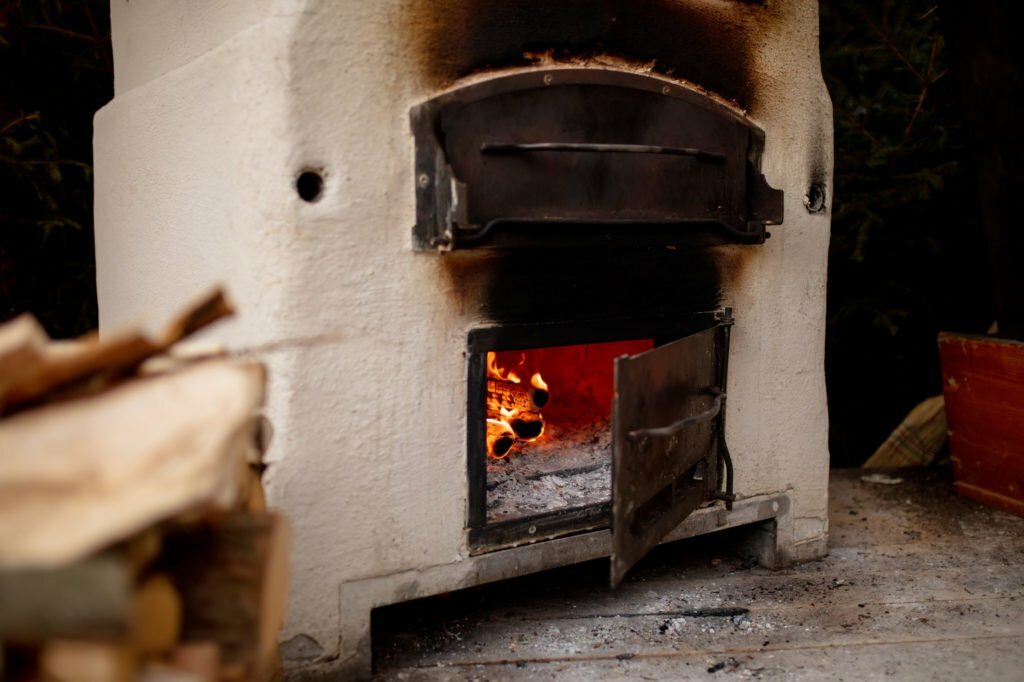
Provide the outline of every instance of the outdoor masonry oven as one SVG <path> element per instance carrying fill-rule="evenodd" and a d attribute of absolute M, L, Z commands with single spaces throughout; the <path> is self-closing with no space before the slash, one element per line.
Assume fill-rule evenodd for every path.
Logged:
<path fill-rule="evenodd" d="M 770 236 L 765 226 L 782 223 L 783 195 L 769 186 L 759 170 L 765 134 L 732 107 L 701 92 L 654 76 L 610 69 L 556 68 L 495 76 L 453 89 L 413 109 L 411 119 L 416 143 L 417 219 L 412 238 L 417 251 L 437 251 L 447 259 L 458 287 L 469 284 L 463 273 L 483 267 L 492 271 L 486 305 L 492 324 L 470 330 L 467 342 L 467 529 L 470 552 L 479 554 L 610 526 L 612 533 L 612 584 L 695 509 L 714 503 L 731 509 L 734 475 L 724 425 L 732 310 L 720 306 L 721 283 L 705 247 L 731 243 L 760 245 Z"/>
<path fill-rule="evenodd" d="M 818 58 L 818 3 L 811 0 L 376 0 L 362 3 L 321 0 L 220 0 L 202 3 L 122 2 L 110 3 L 116 70 L 115 97 L 95 118 L 97 292 L 103 330 L 170 315 L 190 292 L 224 284 L 241 313 L 216 332 L 232 348 L 263 349 L 270 379 L 267 415 L 275 428 L 263 478 L 269 503 L 292 523 L 291 584 L 280 653 L 288 675 L 330 680 L 369 672 L 374 609 L 610 555 L 613 584 L 654 544 L 730 529 L 729 546 L 767 567 L 823 556 L 827 546 L 828 428 L 823 364 L 833 117 Z"/>

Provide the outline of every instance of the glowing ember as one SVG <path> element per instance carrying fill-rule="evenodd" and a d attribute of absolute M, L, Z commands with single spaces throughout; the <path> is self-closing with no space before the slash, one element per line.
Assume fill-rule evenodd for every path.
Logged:
<path fill-rule="evenodd" d="M 544 433 L 544 419 L 540 411 L 549 401 L 550 393 L 539 372 L 533 373 L 529 386 L 523 384 L 517 373 L 498 366 L 496 353 L 490 351 L 487 356 L 487 412 L 486 419 L 488 455 L 495 459 L 503 459 L 521 442 L 533 442 Z"/>
<path fill-rule="evenodd" d="M 487 434 L 486 437 L 488 454 L 493 458 L 498 459 L 502 459 L 508 455 L 517 440 L 514 432 L 509 424 L 502 420 L 486 419 Z"/>

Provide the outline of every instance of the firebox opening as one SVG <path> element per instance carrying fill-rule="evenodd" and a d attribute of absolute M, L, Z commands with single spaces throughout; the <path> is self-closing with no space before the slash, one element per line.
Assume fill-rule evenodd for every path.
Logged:
<path fill-rule="evenodd" d="M 614 359 L 643 352 L 655 347 L 655 339 L 647 339 L 486 352 L 486 516 L 487 524 L 605 504 L 610 502 L 612 447 L 611 413 L 614 396 Z"/>

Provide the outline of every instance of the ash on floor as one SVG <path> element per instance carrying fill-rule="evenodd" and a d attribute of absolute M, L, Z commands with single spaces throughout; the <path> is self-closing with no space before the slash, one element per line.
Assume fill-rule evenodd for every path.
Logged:
<path fill-rule="evenodd" d="M 612 437 L 609 419 L 586 426 L 562 430 L 551 424 L 540 441 L 520 446 L 505 459 L 487 462 L 487 520 L 491 522 L 507 520 L 564 509 L 582 507 L 607 502 L 610 498 Z"/>
<path fill-rule="evenodd" d="M 775 571 L 752 564 L 741 547 L 750 530 L 725 531 L 656 547 L 615 590 L 609 588 L 607 558 L 408 603 L 374 610 L 373 655 L 377 679 L 415 682 L 468 682 L 475 680 L 585 682 L 596 680 L 693 680 L 723 682 L 757 679 L 787 682 L 858 680 L 1020 682 L 1024 655 L 1024 519 L 957 497 L 945 470 L 923 469 L 886 472 L 901 483 L 884 485 L 863 480 L 864 470 L 832 471 L 829 494 L 830 553 L 825 559 Z"/>

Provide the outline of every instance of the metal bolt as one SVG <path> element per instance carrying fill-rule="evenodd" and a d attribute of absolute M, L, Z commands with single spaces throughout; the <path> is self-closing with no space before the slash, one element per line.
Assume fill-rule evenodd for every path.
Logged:
<path fill-rule="evenodd" d="M 666 85 L 662 87 L 661 91 L 663 95 L 668 95 L 671 91 L 670 86 Z"/>
<path fill-rule="evenodd" d="M 424 173 L 419 175 L 417 179 L 418 184 L 421 188 L 425 188 L 430 184 L 430 179 L 428 175 Z"/>
<path fill-rule="evenodd" d="M 545 85 L 549 85 L 553 83 L 553 76 L 550 74 L 545 74 L 543 77 L 543 81 Z"/>
<path fill-rule="evenodd" d="M 530 526 L 528 529 L 528 533 L 531 535 L 535 534 L 537 530 L 537 526 Z"/>

